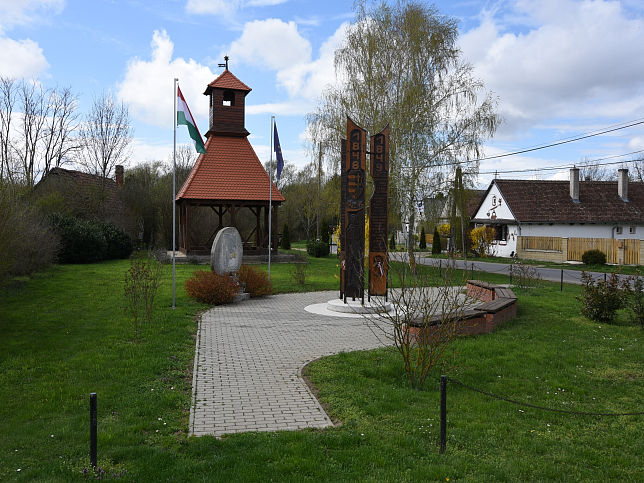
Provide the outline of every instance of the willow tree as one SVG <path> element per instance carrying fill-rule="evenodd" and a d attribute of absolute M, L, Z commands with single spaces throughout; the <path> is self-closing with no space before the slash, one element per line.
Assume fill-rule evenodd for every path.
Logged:
<path fill-rule="evenodd" d="M 413 233 L 417 208 L 425 197 L 448 189 L 457 165 L 472 175 L 478 171 L 477 159 L 483 142 L 495 132 L 499 119 L 495 112 L 495 99 L 485 91 L 482 83 L 473 76 L 472 67 L 462 60 L 457 44 L 458 32 L 456 20 L 440 14 L 435 8 L 416 1 L 399 1 L 392 5 L 356 0 L 356 21 L 348 27 L 345 41 L 335 53 L 336 83 L 325 90 L 315 111 L 308 116 L 310 130 L 325 140 L 327 145 L 336 147 L 339 159 L 339 140 L 345 136 L 347 115 L 373 135 L 387 124 L 391 126 L 390 149 L 391 207 L 409 222 L 408 241 L 409 256 L 413 258 Z"/>

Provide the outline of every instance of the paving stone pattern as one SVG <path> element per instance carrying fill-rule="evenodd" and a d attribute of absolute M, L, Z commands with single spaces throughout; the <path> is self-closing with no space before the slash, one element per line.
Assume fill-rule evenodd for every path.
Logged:
<path fill-rule="evenodd" d="M 316 292 L 300 294 L 285 294 L 250 300 L 237 304 L 216 307 L 203 314 L 198 333 L 193 380 L 193 401 L 190 418 L 190 432 L 195 435 L 216 435 L 252 431 L 292 430 L 311 427 L 320 428 L 332 425 L 331 420 L 301 378 L 300 372 L 304 365 L 319 357 L 345 351 L 370 349 L 383 346 L 361 318 L 326 317 L 309 313 L 304 310 L 307 305 L 324 302 L 337 297 L 337 292 Z"/>

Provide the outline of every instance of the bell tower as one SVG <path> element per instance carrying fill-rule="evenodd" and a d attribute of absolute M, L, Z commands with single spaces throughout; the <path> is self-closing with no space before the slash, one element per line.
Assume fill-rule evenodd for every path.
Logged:
<path fill-rule="evenodd" d="M 251 89 L 232 74 L 228 69 L 228 56 L 225 56 L 225 64 L 219 64 L 220 67 L 225 67 L 225 71 L 207 86 L 204 95 L 209 96 L 209 128 L 205 137 L 212 135 L 219 136 L 247 137 L 249 133 L 245 128 L 245 97 Z"/>

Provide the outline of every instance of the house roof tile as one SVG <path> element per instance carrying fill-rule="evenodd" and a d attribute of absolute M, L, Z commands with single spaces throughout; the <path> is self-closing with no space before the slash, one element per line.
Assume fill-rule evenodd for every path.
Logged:
<path fill-rule="evenodd" d="M 219 200 L 244 201 L 269 201 L 269 177 L 246 137 L 210 136 L 206 143 L 206 153 L 199 156 L 186 181 L 177 195 L 177 199 Z M 273 182 L 272 201 L 278 203 L 286 201 Z"/>
<path fill-rule="evenodd" d="M 230 89 L 239 90 L 250 92 L 252 89 L 242 82 L 228 70 L 226 70 L 209 84 L 204 93 L 207 95 L 214 88 Z"/>
<path fill-rule="evenodd" d="M 644 182 L 628 182 L 628 202 L 623 201 L 618 195 L 617 182 L 609 181 L 583 181 L 579 183 L 579 203 L 574 202 L 570 196 L 570 181 L 512 180 L 497 179 L 493 181 L 498 187 L 507 204 L 519 222 L 560 223 L 644 223 Z"/>

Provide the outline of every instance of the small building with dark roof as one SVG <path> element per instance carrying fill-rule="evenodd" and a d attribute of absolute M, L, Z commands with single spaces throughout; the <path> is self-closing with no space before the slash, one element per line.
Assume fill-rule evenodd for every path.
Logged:
<path fill-rule="evenodd" d="M 239 230 L 244 246 L 244 254 L 266 254 L 269 246 L 268 233 L 269 216 L 272 216 L 272 239 L 270 244 L 276 252 L 278 238 L 275 234 L 278 230 L 277 209 L 285 199 L 271 180 L 247 138 L 249 133 L 245 128 L 245 97 L 252 89 L 231 74 L 226 65 L 226 70 L 206 87 L 204 94 L 209 97 L 209 128 L 206 134 L 207 140 L 205 144 L 206 153 L 199 156 L 187 179 L 176 196 L 179 212 L 179 250 L 187 254 L 209 254 L 213 240 L 219 230 L 226 226 L 234 226 Z M 203 229 L 204 220 L 208 223 L 212 222 L 214 226 Z M 269 200 L 273 209 L 269 215 Z M 205 209 L 210 216 L 202 216 Z"/>
<path fill-rule="evenodd" d="M 510 257 L 525 249 L 522 244 L 516 244 L 520 236 L 524 239 L 551 238 L 566 240 L 597 239 L 609 240 L 604 244 L 630 249 L 637 254 L 636 260 L 644 259 L 644 254 L 639 255 L 644 246 L 639 240 L 644 240 L 644 182 L 629 182 L 627 169 L 619 169 L 617 181 L 579 181 L 579 170 L 573 167 L 570 171 L 570 181 L 524 180 L 513 180 L 495 179 L 491 183 L 477 208 L 472 221 L 477 224 L 494 227 L 496 234 L 493 247 L 494 255 Z M 540 249 L 540 251 L 561 251 L 561 257 L 554 256 L 545 258 L 559 261 L 574 260 L 579 257 L 571 258 L 571 252 L 561 247 L 557 250 Z M 588 246 L 597 244 L 601 242 L 587 242 Z M 617 264 L 617 251 L 615 251 L 615 261 Z"/>

